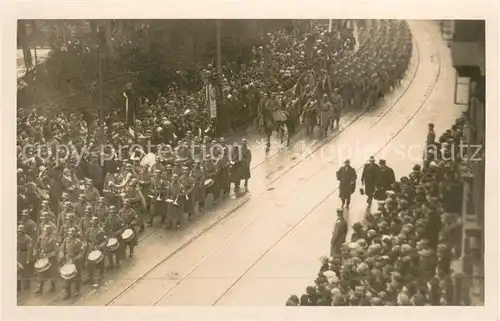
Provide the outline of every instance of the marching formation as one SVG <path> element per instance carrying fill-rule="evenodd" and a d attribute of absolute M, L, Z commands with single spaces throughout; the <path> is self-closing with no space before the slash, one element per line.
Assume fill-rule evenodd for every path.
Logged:
<path fill-rule="evenodd" d="M 437 153 L 425 154 L 423 166 L 416 164 L 410 173 L 396 181 L 393 170 L 385 164 L 385 160 L 379 160 L 379 167 L 372 156 L 364 168 L 362 179 L 364 187 L 359 191 L 367 197 L 368 208 L 363 222 L 357 222 L 352 225 L 352 235 L 350 240 L 346 240 L 348 233 L 344 203 L 348 209 L 351 195 L 355 190 L 356 172 L 347 162 L 337 173 L 340 184 L 340 196 L 343 206 L 337 210 L 337 218 L 332 237 L 330 256 L 321 258 L 321 267 L 314 286 L 309 286 L 300 298 L 293 294 L 285 304 L 289 306 L 388 306 L 461 305 L 464 299 L 460 291 L 464 281 L 451 268 L 452 261 L 460 257 L 462 251 L 460 238 L 461 224 L 460 208 L 462 203 L 460 188 L 462 158 L 447 157 L 452 154 L 457 156 L 460 142 L 463 137 L 463 129 L 467 122 L 466 117 L 462 117 L 436 141 L 433 123 L 429 125 L 429 131 L 426 142 L 428 147 L 432 146 Z M 377 199 L 377 209 L 374 213 L 370 211 L 372 199 Z"/>

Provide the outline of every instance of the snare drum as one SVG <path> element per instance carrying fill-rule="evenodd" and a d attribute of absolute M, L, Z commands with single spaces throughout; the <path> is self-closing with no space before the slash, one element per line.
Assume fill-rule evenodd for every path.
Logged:
<path fill-rule="evenodd" d="M 121 235 L 122 239 L 126 242 L 128 242 L 132 240 L 135 237 L 134 232 L 132 229 L 126 229 Z"/>
<path fill-rule="evenodd" d="M 71 263 L 69 263 L 62 266 L 59 271 L 62 278 L 66 280 L 70 280 L 74 278 L 77 274 L 77 269 L 75 265 Z"/>
<path fill-rule="evenodd" d="M 207 179 L 206 181 L 205 179 L 204 186 L 206 188 L 208 188 L 214 185 L 214 180 L 212 179 Z"/>
<path fill-rule="evenodd" d="M 48 258 L 42 258 L 38 260 L 37 260 L 34 265 L 35 271 L 38 273 L 42 273 L 48 271 L 51 266 L 51 264 Z"/>
<path fill-rule="evenodd" d="M 104 258 L 104 257 L 103 253 L 99 250 L 94 250 L 90 252 L 87 258 L 90 263 L 94 264 L 98 264 L 102 262 Z"/>
<path fill-rule="evenodd" d="M 113 252 L 117 250 L 120 244 L 119 243 L 117 238 L 114 237 L 109 239 L 106 245 L 106 249 L 111 252 Z"/>
<path fill-rule="evenodd" d="M 173 199 L 167 199 L 166 202 L 167 203 L 171 204 L 175 202 L 174 201 Z"/>

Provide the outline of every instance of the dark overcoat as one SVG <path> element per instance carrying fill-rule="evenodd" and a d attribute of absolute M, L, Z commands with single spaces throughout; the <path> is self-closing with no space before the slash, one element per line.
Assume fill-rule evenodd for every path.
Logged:
<path fill-rule="evenodd" d="M 338 170 L 336 174 L 337 176 L 337 180 L 340 181 L 339 188 L 339 198 L 345 198 L 351 195 L 355 191 L 357 175 L 355 170 L 349 165 L 347 165 L 342 167 Z"/>

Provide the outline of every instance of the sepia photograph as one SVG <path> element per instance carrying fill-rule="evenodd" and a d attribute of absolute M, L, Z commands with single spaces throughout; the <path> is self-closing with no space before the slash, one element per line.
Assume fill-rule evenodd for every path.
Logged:
<path fill-rule="evenodd" d="M 294 307 L 374 307 L 485 306 L 485 231 L 491 212 L 486 216 L 485 185 L 498 177 L 486 174 L 486 89 L 486 20 L 323 19 L 204 19 L 17 19 L 16 52 L 17 95 L 16 101 L 17 175 L 16 227 L 17 235 L 17 306 L 22 307 L 128 306 L 141 307 Z"/>

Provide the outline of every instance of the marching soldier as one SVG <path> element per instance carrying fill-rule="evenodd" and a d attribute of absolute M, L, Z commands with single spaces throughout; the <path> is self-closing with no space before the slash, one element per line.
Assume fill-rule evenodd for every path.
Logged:
<path fill-rule="evenodd" d="M 242 158 L 241 167 L 241 178 L 245 181 L 244 185 L 246 190 L 248 190 L 248 180 L 250 179 L 251 175 L 250 169 L 252 157 L 252 153 L 247 144 L 247 141 L 244 137 L 242 140 L 241 154 Z"/>
<path fill-rule="evenodd" d="M 108 212 L 108 207 L 105 201 L 105 199 L 104 197 L 100 197 L 97 202 L 93 212 L 94 212 L 94 215 L 100 220 L 98 221 L 104 222 L 107 216 Z"/>
<path fill-rule="evenodd" d="M 65 222 L 61 225 L 58 235 L 58 239 L 61 243 L 62 242 L 69 231 L 70 229 L 74 229 L 74 233 L 80 235 L 80 231 L 78 221 L 74 213 L 67 213 L 65 218 Z"/>
<path fill-rule="evenodd" d="M 345 159 L 344 164 L 336 173 L 337 179 L 340 182 L 339 187 L 339 196 L 342 202 L 342 208 L 346 208 L 349 209 L 351 198 L 353 191 L 354 193 L 357 176 L 356 171 L 350 165 L 350 161 Z"/>
<path fill-rule="evenodd" d="M 98 217 L 92 217 L 91 221 L 91 225 L 88 229 L 85 238 L 88 248 L 88 253 L 89 253 L 95 250 L 98 250 L 105 254 L 104 248 L 106 244 L 106 235 L 103 229 L 100 225 L 100 221 Z M 96 264 L 92 262 L 88 262 L 87 268 L 89 279 L 85 282 L 93 285 L 94 281 L 94 273 L 96 268 L 99 272 L 99 279 L 102 280 L 104 273 L 105 268 L 104 263 L 104 259 L 102 261 Z"/>
<path fill-rule="evenodd" d="M 117 214 L 116 208 L 114 206 L 110 206 L 109 211 L 109 215 L 104 223 L 104 228 L 106 233 L 108 237 L 113 237 L 117 238 L 120 243 L 119 247 L 114 253 L 107 250 L 107 254 L 110 268 L 114 267 L 113 255 L 116 262 L 116 266 L 119 267 L 120 261 L 123 257 L 123 252 L 122 254 L 123 247 L 121 243 L 121 235 L 125 228 L 123 220 Z"/>
<path fill-rule="evenodd" d="M 21 222 L 20 222 L 24 227 L 25 232 L 32 240 L 36 240 L 38 236 L 37 234 L 38 234 L 37 224 L 30 218 L 27 210 L 23 210 L 21 214 Z"/>
<path fill-rule="evenodd" d="M 150 199 L 150 220 L 148 223 L 152 226 L 154 218 L 157 214 L 161 216 L 161 223 L 163 223 L 165 219 L 166 214 L 165 203 L 167 191 L 167 185 L 165 180 L 161 177 L 161 173 L 159 169 L 154 170 L 153 176 L 151 179 L 150 190 L 148 194 L 148 198 Z"/>
<path fill-rule="evenodd" d="M 230 160 L 229 174 L 230 180 L 230 185 L 232 182 L 235 186 L 234 190 L 236 194 L 240 189 L 242 165 L 242 160 L 240 156 L 240 147 L 239 147 L 237 142 L 234 142 L 234 143 L 230 151 L 231 155 Z"/>
<path fill-rule="evenodd" d="M 86 207 L 84 211 L 84 216 L 81 218 L 80 223 L 80 232 L 81 230 L 83 234 L 84 233 L 90 228 L 91 224 L 92 216 L 93 218 L 92 212 L 92 208 L 90 205 Z"/>
<path fill-rule="evenodd" d="M 168 198 L 173 200 L 174 202 L 168 204 L 168 208 L 167 212 L 168 220 L 167 227 L 180 228 L 181 224 L 181 216 L 183 212 L 183 208 L 182 207 L 184 203 L 180 200 L 183 195 L 182 186 L 179 180 L 179 176 L 177 174 L 173 174 L 171 183 L 170 183 L 168 191 Z"/>
<path fill-rule="evenodd" d="M 212 159 L 211 155 L 207 155 L 204 162 L 203 167 L 206 175 L 206 179 L 212 179 L 213 181 L 213 185 L 207 188 L 206 193 L 207 195 L 211 193 L 215 201 L 218 197 L 220 192 L 220 188 L 218 179 L 218 172 L 219 170 L 217 166 Z"/>
<path fill-rule="evenodd" d="M 144 224 L 141 218 L 140 214 L 144 212 L 146 207 L 146 201 L 144 197 L 141 192 L 137 179 L 133 178 L 130 183 L 125 192 L 125 196 L 128 200 L 130 205 L 136 212 L 139 216 L 137 222 L 139 225 L 141 231 L 144 230 Z"/>
<path fill-rule="evenodd" d="M 38 214 L 39 217 L 43 212 L 47 212 L 47 216 L 48 215 L 53 219 L 55 220 L 56 216 L 52 210 L 50 209 L 49 202 L 46 200 L 45 200 L 41 202 L 41 208 Z"/>
<path fill-rule="evenodd" d="M 205 192 L 204 183 L 206 179 L 206 174 L 201 165 L 200 161 L 196 159 L 192 174 L 194 183 L 193 196 L 193 203 L 198 204 L 199 210 L 203 210 L 205 203 L 205 196 L 206 198 Z"/>
<path fill-rule="evenodd" d="M 85 189 L 84 194 L 86 197 L 86 199 L 91 205 L 95 205 L 100 196 L 99 190 L 93 185 L 92 184 L 92 180 L 87 178 L 85 180 Z"/>
<path fill-rule="evenodd" d="M 321 103 L 319 104 L 320 110 L 321 136 L 326 136 L 328 133 L 328 128 L 330 124 L 330 121 L 332 117 L 332 112 L 333 108 L 332 104 L 328 101 L 328 96 L 327 94 L 323 94 Z"/>
<path fill-rule="evenodd" d="M 40 223 L 37 229 L 38 233 L 37 238 L 38 240 L 39 235 L 41 235 L 44 228 L 47 224 L 49 226 L 51 230 L 51 234 L 54 235 L 54 234 L 57 230 L 56 223 L 50 220 L 50 215 L 48 215 L 48 212 L 43 212 L 40 217 Z"/>
<path fill-rule="evenodd" d="M 341 118 L 341 111 L 342 113 L 344 103 L 342 97 L 339 93 L 339 89 L 335 88 L 333 93 L 332 100 L 332 117 L 331 128 L 334 130 L 335 126 L 339 126 L 340 116 Z"/>
<path fill-rule="evenodd" d="M 123 207 L 118 214 L 118 215 L 122 220 L 124 224 L 125 229 L 129 228 L 133 230 L 136 235 L 140 229 L 139 217 L 136 211 L 133 209 L 129 200 L 125 199 L 123 202 Z M 123 246 L 129 246 L 129 256 L 132 257 L 134 252 L 134 248 L 137 244 L 137 238 L 135 237 L 128 242 L 128 243 Z"/>
<path fill-rule="evenodd" d="M 19 290 L 23 290 L 23 285 L 26 290 L 29 290 L 30 286 L 30 282 L 32 275 L 33 259 L 32 261 L 33 242 L 31 238 L 26 234 L 23 225 L 19 225 L 17 231 L 17 260 L 19 264 L 23 267 L 20 279 L 22 279 L 18 283 Z"/>
<path fill-rule="evenodd" d="M 74 264 L 76 268 L 76 274 L 74 278 L 64 281 L 66 282 L 65 289 L 65 295 L 63 300 L 68 300 L 71 296 L 72 291 L 72 287 L 74 284 L 75 292 L 76 296 L 80 295 L 81 279 L 81 271 L 83 267 L 85 250 L 83 242 L 77 237 L 77 232 L 74 228 L 70 228 L 62 244 L 60 253 L 61 261 L 65 263 L 65 264 L 70 263 Z"/>
<path fill-rule="evenodd" d="M 75 212 L 79 218 L 83 217 L 85 213 L 84 212 L 86 207 L 91 206 L 91 204 L 88 200 L 86 194 L 80 194 L 79 197 L 79 201 L 75 206 Z"/>
<path fill-rule="evenodd" d="M 39 275 L 39 289 L 34 293 L 39 294 L 43 294 L 43 290 L 45 282 L 49 280 L 51 283 L 50 292 L 55 292 L 56 286 L 55 279 L 57 275 L 58 257 L 59 250 L 56 237 L 53 235 L 53 231 L 55 231 L 51 225 L 44 225 L 43 227 L 42 234 L 39 238 L 35 246 L 35 257 L 38 259 L 45 257 L 49 259 L 50 267 L 47 271 L 43 272 Z"/>
<path fill-rule="evenodd" d="M 190 174 L 188 167 L 183 167 L 183 171 L 179 179 L 183 191 L 182 196 L 182 202 L 184 203 L 182 207 L 183 211 L 188 213 L 188 219 L 191 220 L 194 215 L 194 204 L 193 195 L 194 185 L 194 181 Z"/>

